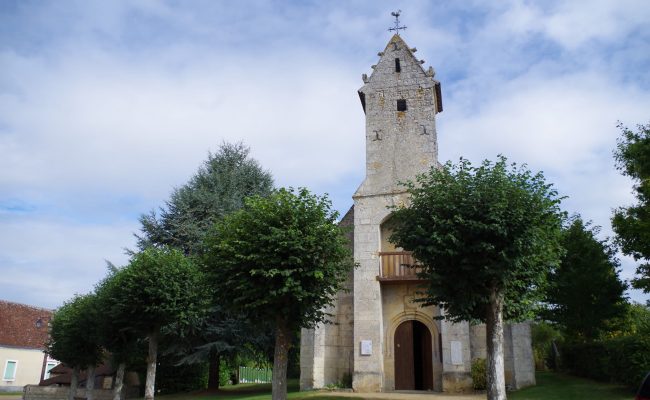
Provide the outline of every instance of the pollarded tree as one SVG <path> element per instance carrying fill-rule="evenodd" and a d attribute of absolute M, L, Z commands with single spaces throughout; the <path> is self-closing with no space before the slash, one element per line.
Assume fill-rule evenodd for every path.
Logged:
<path fill-rule="evenodd" d="M 97 299 L 98 306 L 102 313 L 102 318 L 98 321 L 99 339 L 102 347 L 108 351 L 111 357 L 111 362 L 116 366 L 115 379 L 113 387 L 113 400 L 120 400 L 124 398 L 124 378 L 127 365 L 132 364 L 139 354 L 138 343 L 142 336 L 135 328 L 129 319 L 123 316 L 121 293 L 122 289 L 119 274 L 124 273 L 124 269 L 118 269 L 109 263 L 109 273 L 97 286 L 95 292 Z"/>
<path fill-rule="evenodd" d="M 509 165 L 503 156 L 495 163 L 484 161 L 478 168 L 463 159 L 457 164 L 448 163 L 439 169 L 433 169 L 407 185 L 411 197 L 410 204 L 397 209 L 394 216 L 397 227 L 391 239 L 399 246 L 411 251 L 422 264 L 421 278 L 426 279 L 426 288 L 420 300 L 424 305 L 439 305 L 445 309 L 445 317 L 453 321 L 478 320 L 487 324 L 488 398 L 492 400 L 506 399 L 504 372 L 503 337 L 503 317 L 512 319 L 525 316 L 540 295 L 534 290 L 544 284 L 546 274 L 552 266 L 557 265 L 561 253 L 560 238 L 562 214 L 559 208 L 560 198 L 540 173 L 533 175 L 525 166 Z"/>
<path fill-rule="evenodd" d="M 288 355 L 293 333 L 300 328 L 313 326 L 327 318 L 323 308 L 332 303 L 334 295 L 342 288 L 342 284 L 352 265 L 352 259 L 346 245 L 346 239 L 337 224 L 338 213 L 331 210 L 331 202 L 325 197 L 315 196 L 305 189 L 293 190 L 280 189 L 268 197 L 252 197 L 247 200 L 244 208 L 224 218 L 211 233 L 206 251 L 205 262 L 215 290 L 232 310 L 247 315 L 252 321 L 268 321 L 274 325 L 275 340 L 272 400 L 286 399 L 286 378 Z"/>
<path fill-rule="evenodd" d="M 145 389 L 145 399 L 150 400 L 154 398 L 155 375 L 160 331 L 164 327 L 173 326 L 177 334 L 181 335 L 203 318 L 208 306 L 208 293 L 205 286 L 205 280 L 200 269 L 179 250 L 163 247 L 159 248 L 149 248 L 133 255 L 130 263 L 111 278 L 111 284 L 117 288 L 110 313 L 114 324 L 147 337 L 149 345 Z"/>
<path fill-rule="evenodd" d="M 618 277 L 619 260 L 615 257 L 616 251 L 605 241 L 596 238 L 597 228 L 589 228 L 580 217 L 574 217 L 569 226 L 564 229 L 562 235 L 562 245 L 566 252 L 562 257 L 560 265 L 549 276 L 549 284 L 545 300 L 549 307 L 544 314 L 545 319 L 557 323 L 568 337 L 577 340 L 591 340 L 596 339 L 606 332 L 616 330 L 615 321 L 625 314 L 628 306 L 624 295 L 628 285 Z"/>
<path fill-rule="evenodd" d="M 47 350 L 50 355 L 73 369 L 72 377 L 68 399 L 71 400 L 75 397 L 78 386 L 79 371 L 83 369 L 87 370 L 86 398 L 92 400 L 93 396 L 95 366 L 102 362 L 103 352 L 99 337 L 99 322 L 103 317 L 98 306 L 97 297 L 93 294 L 87 295 L 78 295 L 56 310 L 53 316 L 50 327 L 50 338 L 47 345 Z"/>
<path fill-rule="evenodd" d="M 644 125 L 638 125 L 636 132 L 629 129 L 619 124 L 622 134 L 614 154 L 618 169 L 635 181 L 634 192 L 638 202 L 636 205 L 616 209 L 612 221 L 612 226 L 617 235 L 617 241 L 624 254 L 633 256 L 636 261 L 644 260 L 637 268 L 637 276 L 632 281 L 632 286 L 642 290 L 646 293 L 650 293 L 650 124 Z"/>

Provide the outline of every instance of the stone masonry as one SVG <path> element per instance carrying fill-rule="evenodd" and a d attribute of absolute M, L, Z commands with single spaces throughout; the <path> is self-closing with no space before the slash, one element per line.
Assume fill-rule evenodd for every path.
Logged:
<path fill-rule="evenodd" d="M 395 334 L 399 325 L 415 320 L 429 331 L 432 363 L 433 391 L 459 392 L 471 389 L 470 367 L 472 359 L 485 356 L 485 326 L 471 326 L 468 322 L 452 323 L 438 319 L 445 312 L 437 307 L 423 308 L 412 302 L 417 290 L 417 281 L 380 282 L 381 253 L 399 251 L 389 241 L 391 208 L 408 202 L 407 194 L 401 183 L 438 166 L 435 116 L 442 111 L 440 83 L 435 80 L 433 68 L 423 69 L 423 62 L 415 57 L 415 49 L 408 46 L 399 35 L 393 35 L 369 77 L 363 75 L 364 84 L 358 92 L 366 119 L 366 177 L 353 196 L 354 206 L 342 220 L 341 225 L 353 226 L 351 241 L 355 261 L 358 265 L 351 275 L 347 286 L 352 291 L 339 294 L 333 307 L 329 311 L 333 316 L 331 321 L 312 330 L 303 330 L 301 338 L 301 389 L 318 388 L 352 378 L 353 390 L 361 392 L 376 392 L 396 390 Z M 535 383 L 529 325 L 521 324 L 506 327 L 506 380 L 514 389 Z"/>

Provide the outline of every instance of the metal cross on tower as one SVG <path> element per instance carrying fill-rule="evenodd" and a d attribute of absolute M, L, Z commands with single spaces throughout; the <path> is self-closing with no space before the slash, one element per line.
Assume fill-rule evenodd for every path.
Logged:
<path fill-rule="evenodd" d="M 396 34 L 399 35 L 399 31 L 408 28 L 405 26 L 400 26 L 399 16 L 401 15 L 401 10 L 397 10 L 399 11 L 392 12 L 391 15 L 395 17 L 395 26 L 391 28 L 387 29 L 390 31 L 395 31 Z"/>

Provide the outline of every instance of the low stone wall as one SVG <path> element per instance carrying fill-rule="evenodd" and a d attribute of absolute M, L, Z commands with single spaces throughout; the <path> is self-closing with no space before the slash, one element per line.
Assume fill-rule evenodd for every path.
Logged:
<path fill-rule="evenodd" d="M 69 387 L 26 385 L 23 391 L 23 400 L 67 400 L 69 392 Z M 95 400 L 112 400 L 113 396 L 113 390 L 99 389 L 94 389 L 93 394 Z M 86 398 L 86 388 L 79 388 L 76 393 L 75 398 Z M 130 388 L 127 392 L 126 398 L 137 397 L 137 388 Z"/>

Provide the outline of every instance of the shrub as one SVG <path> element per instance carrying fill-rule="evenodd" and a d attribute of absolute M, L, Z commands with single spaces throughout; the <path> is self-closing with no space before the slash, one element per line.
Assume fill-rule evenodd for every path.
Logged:
<path fill-rule="evenodd" d="M 632 335 L 587 343 L 565 343 L 562 347 L 562 364 L 565 369 L 574 374 L 598 380 L 618 383 L 633 387 L 637 386 L 650 368 L 650 338 L 639 335 Z"/>
<path fill-rule="evenodd" d="M 473 360 L 471 366 L 471 375 L 473 382 L 473 388 L 476 390 L 485 390 L 487 386 L 487 371 L 486 360 L 482 358 L 478 358 Z"/>
<path fill-rule="evenodd" d="M 156 379 L 156 389 L 157 393 L 164 394 L 183 392 L 187 392 L 206 388 L 208 375 L 208 367 L 207 363 L 183 365 L 175 365 L 171 360 L 163 358 L 157 368 Z"/>
<path fill-rule="evenodd" d="M 544 370 L 547 368 L 555 369 L 556 364 L 555 355 L 553 347 L 553 343 L 561 339 L 561 335 L 558 330 L 549 324 L 544 322 L 539 322 L 532 325 L 532 344 L 536 370 Z"/>

